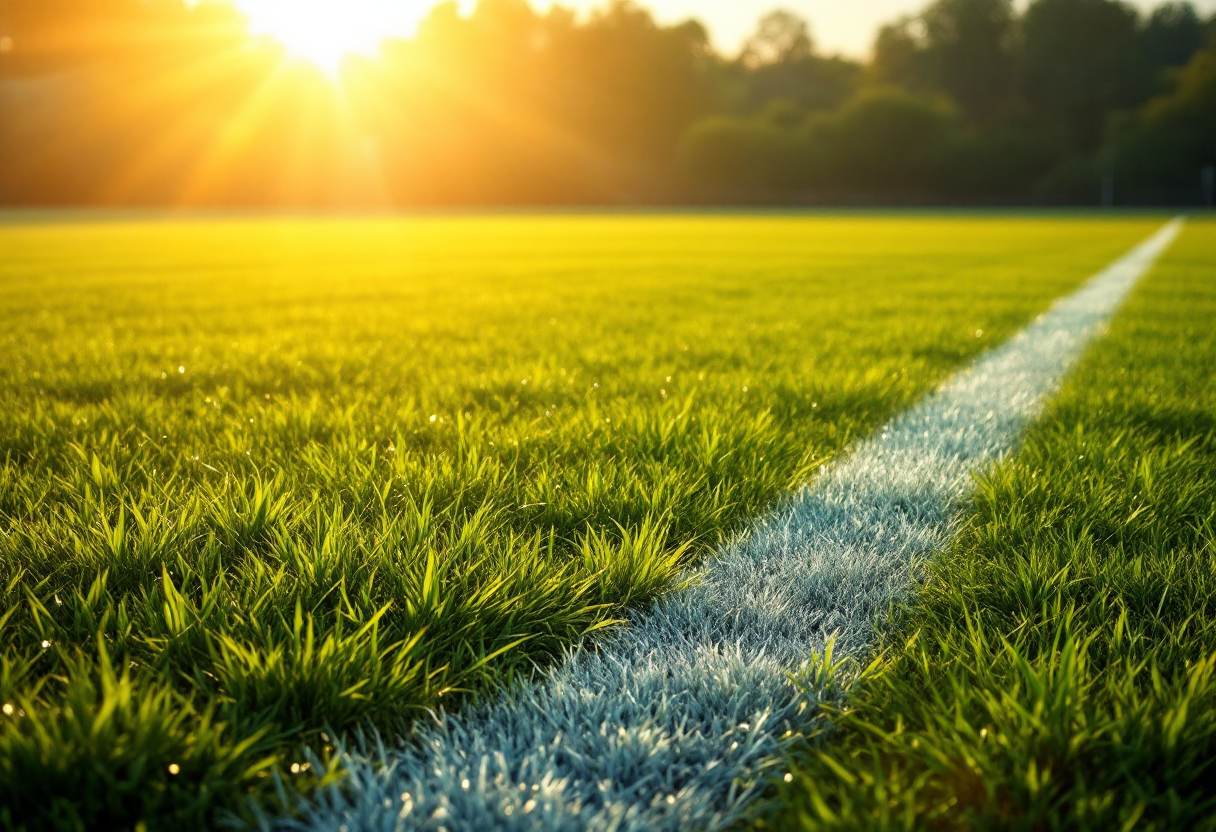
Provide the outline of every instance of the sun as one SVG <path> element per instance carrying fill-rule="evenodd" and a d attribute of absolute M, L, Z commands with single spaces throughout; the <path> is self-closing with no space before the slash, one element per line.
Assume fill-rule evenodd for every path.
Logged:
<path fill-rule="evenodd" d="M 373 55 L 384 39 L 411 35 L 437 0 L 232 0 L 248 18 L 253 34 L 268 36 L 282 44 L 290 53 L 313 63 L 332 74 L 336 74 L 345 58 L 352 54 Z"/>

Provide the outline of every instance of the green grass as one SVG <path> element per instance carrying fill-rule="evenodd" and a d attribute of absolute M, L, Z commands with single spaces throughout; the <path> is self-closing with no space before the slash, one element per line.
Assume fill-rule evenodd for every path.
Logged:
<path fill-rule="evenodd" d="M 0 653 L 0 826 L 35 829 L 199 827 L 285 776 L 304 789 L 325 773 L 302 769 L 304 744 L 322 748 L 360 728 L 401 738 L 414 720 L 532 673 L 582 637 L 671 586 L 682 568 L 816 471 L 819 465 L 1152 231 L 1156 219 L 680 217 L 483 217 L 473 218 L 13 222 L 0 228 Z"/>
<path fill-rule="evenodd" d="M 758 825 L 776 829 L 972 830 L 985 829 L 1216 830 L 1216 375 L 1216 223 L 1195 221 L 1128 303 L 1106 340 L 1096 346 L 1020 453 L 980 482 L 974 508 L 954 546 L 931 566 L 916 602 L 894 616 L 884 651 L 865 672 L 832 730 L 798 756 L 796 778 L 775 803 L 787 808 Z"/>

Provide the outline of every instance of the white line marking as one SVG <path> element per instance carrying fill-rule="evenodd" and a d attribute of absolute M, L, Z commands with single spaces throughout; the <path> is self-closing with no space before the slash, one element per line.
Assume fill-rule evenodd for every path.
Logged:
<path fill-rule="evenodd" d="M 910 590 L 912 565 L 947 544 L 953 512 L 970 491 L 972 470 L 985 468 L 1012 449 L 1082 351 L 1144 272 L 1176 237 L 1182 222 L 1177 219 L 1052 308 L 1007 343 L 984 356 L 854 450 L 760 524 L 711 559 L 700 582 L 665 597 L 591 650 L 578 651 L 539 683 L 515 689 L 484 708 L 446 717 L 439 726 L 421 730 L 417 746 L 352 763 L 352 775 L 341 790 L 329 790 L 307 813 L 305 827 L 320 830 L 668 830 L 721 827 L 736 819 L 759 792 L 759 778 L 779 753 L 800 700 L 789 676 L 835 634 L 837 654 L 858 656 L 870 646 L 875 618 Z"/>

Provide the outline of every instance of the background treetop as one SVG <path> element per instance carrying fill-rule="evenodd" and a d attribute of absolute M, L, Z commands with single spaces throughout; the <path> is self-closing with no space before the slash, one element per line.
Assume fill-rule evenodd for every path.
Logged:
<path fill-rule="evenodd" d="M 277 205 L 396 204 L 585 204 L 707 201 L 836 202 L 1066 201 L 1193 202 L 1205 199 L 1203 170 L 1216 161 L 1214 26 L 1186 2 L 1169 2 L 1144 15 L 1116 0 L 1032 0 L 1022 13 L 1008 0 L 936 0 L 918 14 L 882 26 L 866 62 L 823 54 L 815 47 L 813 24 L 784 9 L 766 14 L 737 56 L 715 53 L 706 28 L 695 21 L 661 26 L 641 4 L 616 0 L 583 17 L 557 6 L 541 14 L 524 0 L 482 0 L 465 16 L 453 1 L 437 5 L 411 38 L 386 42 L 375 58 L 349 58 L 335 77 L 297 59 L 271 40 L 252 36 L 243 17 L 225 3 L 175 0 L 0 0 L 0 204 Z"/>

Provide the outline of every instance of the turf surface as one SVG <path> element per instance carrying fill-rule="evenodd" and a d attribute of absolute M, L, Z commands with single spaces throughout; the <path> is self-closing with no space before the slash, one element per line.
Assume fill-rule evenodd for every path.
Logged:
<path fill-rule="evenodd" d="M 317 772 L 299 771 L 298 748 L 362 726 L 398 736 L 428 710 L 504 684 L 669 586 L 682 567 L 814 472 L 821 463 L 1155 229 L 1156 219 L 678 217 L 14 222 L 1 227 L 0 442 L 0 622 L 0 786 L 8 822 L 33 828 L 199 825 L 284 774 L 305 786 Z"/>
<path fill-rule="evenodd" d="M 949 544 L 959 506 L 972 491 L 974 471 L 987 470 L 1013 450 L 1080 355 L 1182 226 L 1173 222 L 1058 302 L 1015 336 L 976 360 L 865 439 L 741 534 L 697 564 L 689 582 L 630 615 L 627 623 L 538 678 L 482 705 L 417 726 L 412 740 L 386 756 L 380 748 L 343 758 L 344 780 L 307 801 L 305 830 L 414 830 L 434 828 L 507 832 L 677 832 L 727 829 L 754 813 L 772 771 L 819 719 L 818 702 L 838 701 L 839 689 L 820 687 L 824 663 L 814 655 L 857 660 L 873 647 L 875 622 L 910 591 L 915 567 Z"/>
<path fill-rule="evenodd" d="M 917 601 L 894 617 L 884 652 L 866 672 L 831 731 L 798 757 L 798 776 L 774 804 L 788 808 L 760 825 L 780 829 L 1216 829 L 1216 454 L 1216 223 L 1195 221 L 1131 300 L 1106 340 L 1098 344 L 1019 454 L 980 483 L 974 511 L 954 545 L 931 567 Z"/>

